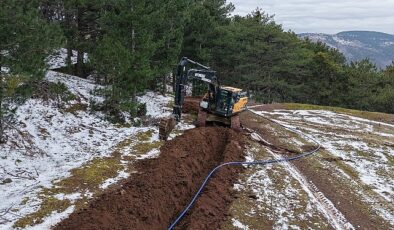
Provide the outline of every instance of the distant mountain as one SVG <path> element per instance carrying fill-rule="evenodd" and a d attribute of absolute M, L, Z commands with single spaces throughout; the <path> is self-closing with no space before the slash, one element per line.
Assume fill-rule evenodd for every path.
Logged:
<path fill-rule="evenodd" d="M 368 58 L 378 66 L 378 67 L 383 68 L 390 64 L 394 61 L 394 35 L 387 34 L 379 32 L 365 31 L 345 31 L 334 35 L 318 33 L 305 33 L 297 35 L 302 38 L 306 38 L 307 37 L 311 40 L 315 42 L 320 41 L 325 43 L 329 46 L 337 49 L 344 54 L 348 61 L 355 61 L 363 59 Z"/>

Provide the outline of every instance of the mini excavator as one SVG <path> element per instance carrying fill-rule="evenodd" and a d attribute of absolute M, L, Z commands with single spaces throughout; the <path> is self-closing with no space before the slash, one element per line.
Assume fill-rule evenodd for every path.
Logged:
<path fill-rule="evenodd" d="M 212 122 L 218 122 L 227 126 L 229 126 L 236 131 L 240 131 L 241 127 L 239 113 L 245 111 L 248 100 L 246 93 L 242 89 L 226 86 L 221 86 L 215 71 L 211 70 L 210 67 L 205 66 L 186 57 L 183 57 L 178 64 L 176 75 L 175 96 L 175 101 L 171 117 L 162 119 L 159 124 L 159 138 L 162 140 L 166 140 L 176 124 L 181 118 L 183 104 L 186 93 L 187 84 L 189 79 L 195 79 L 204 82 L 208 85 L 207 92 L 200 103 L 197 124 L 200 128 L 206 126 L 207 121 Z M 189 64 L 195 66 L 195 68 L 188 68 Z"/>

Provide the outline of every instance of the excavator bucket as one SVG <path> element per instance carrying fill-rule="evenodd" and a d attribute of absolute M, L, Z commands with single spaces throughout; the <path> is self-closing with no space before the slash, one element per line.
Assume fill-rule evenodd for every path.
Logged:
<path fill-rule="evenodd" d="M 176 120 L 175 117 L 172 116 L 168 118 L 163 118 L 159 123 L 159 139 L 162 140 L 166 141 L 167 140 L 169 135 L 174 128 L 176 124 Z"/>

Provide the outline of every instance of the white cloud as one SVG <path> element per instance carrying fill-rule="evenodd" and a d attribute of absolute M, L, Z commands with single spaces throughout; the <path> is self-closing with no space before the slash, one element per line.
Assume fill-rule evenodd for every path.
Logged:
<path fill-rule="evenodd" d="M 286 30 L 291 30 L 297 33 L 310 32 L 336 33 L 341 31 L 350 30 L 368 30 L 384 32 L 394 34 L 394 0 L 383 0 L 379 1 L 373 0 L 363 0 L 361 1 L 351 0 L 263 0 L 231 0 L 236 7 L 235 14 L 246 15 L 258 7 L 270 15 L 275 15 L 275 21 L 283 25 Z"/>

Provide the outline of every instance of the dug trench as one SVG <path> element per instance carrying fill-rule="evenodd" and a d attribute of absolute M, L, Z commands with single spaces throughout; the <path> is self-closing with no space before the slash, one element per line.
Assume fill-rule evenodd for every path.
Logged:
<path fill-rule="evenodd" d="M 158 158 L 142 160 L 135 165 L 137 173 L 132 174 L 129 178 L 90 202 L 86 208 L 74 212 L 67 218 L 53 228 L 58 230 L 63 229 L 166 229 L 190 201 L 209 172 L 216 166 L 224 162 L 244 160 L 244 136 L 230 129 L 222 127 L 205 127 L 190 130 L 163 145 L 160 149 L 161 153 Z M 224 167 L 216 173 L 192 208 L 181 222 L 174 229 L 218 229 L 223 221 L 227 219 L 227 210 L 234 197 L 233 185 L 242 171 L 242 167 Z"/>

